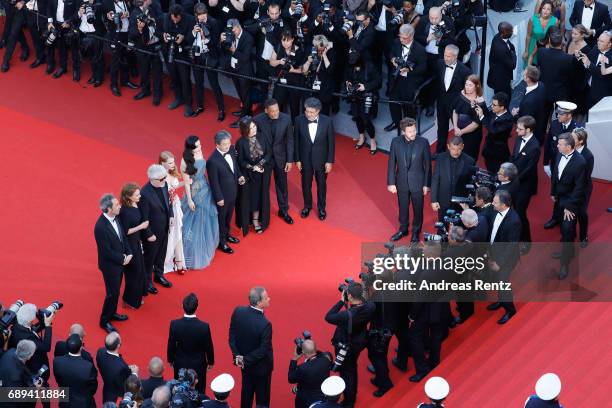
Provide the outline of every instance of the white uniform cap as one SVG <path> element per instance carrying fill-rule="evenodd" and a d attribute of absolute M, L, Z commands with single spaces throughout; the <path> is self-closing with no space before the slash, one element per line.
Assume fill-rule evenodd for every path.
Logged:
<path fill-rule="evenodd" d="M 230 374 L 225 373 L 218 376 L 212 380 L 211 385 L 211 390 L 215 393 L 225 393 L 229 392 L 234 388 L 235 382 L 233 378 Z"/>
<path fill-rule="evenodd" d="M 432 377 L 426 381 L 424 388 L 426 395 L 433 400 L 443 400 L 448 396 L 450 389 L 448 382 L 444 378 L 440 377 Z"/>
<path fill-rule="evenodd" d="M 556 374 L 552 373 L 548 373 L 541 376 L 538 380 L 535 386 L 535 390 L 537 395 L 541 400 L 548 401 L 555 399 L 560 394 L 561 390 L 561 380 Z"/>
<path fill-rule="evenodd" d="M 345 389 L 345 382 L 341 377 L 337 376 L 331 376 L 324 380 L 321 386 L 321 390 L 324 395 L 330 397 L 334 397 L 340 395 Z"/>
<path fill-rule="evenodd" d="M 574 103 L 566 101 L 557 101 L 556 104 L 557 108 L 557 112 L 562 113 L 570 113 L 576 110 L 578 106 Z"/>

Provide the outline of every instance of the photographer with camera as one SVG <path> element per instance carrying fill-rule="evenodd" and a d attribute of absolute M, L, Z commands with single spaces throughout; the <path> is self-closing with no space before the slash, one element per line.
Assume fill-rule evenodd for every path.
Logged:
<path fill-rule="evenodd" d="M 79 82 L 81 75 L 81 56 L 90 58 L 92 75 L 88 82 L 96 87 L 100 85 L 103 80 L 104 74 L 103 42 L 91 35 L 103 36 L 105 32 L 101 3 L 97 3 L 93 0 L 80 0 L 77 13 L 78 19 L 79 40 L 76 47 L 73 47 L 73 52 L 75 56 L 73 75 L 73 81 Z"/>
<path fill-rule="evenodd" d="M 496 191 L 505 190 L 509 192 L 512 200 L 513 206 L 517 201 L 517 197 L 520 186 L 519 184 L 517 167 L 512 163 L 507 162 L 501 164 L 498 172 L 497 177 L 500 183 L 496 190 Z"/>
<path fill-rule="evenodd" d="M 281 18 L 281 10 L 279 4 L 275 3 L 269 3 L 267 9 L 266 15 L 260 15 L 255 21 L 253 25 L 246 28 L 251 30 L 256 42 L 256 50 L 257 56 L 256 60 L 257 74 L 259 78 L 269 78 L 273 73 L 270 62 L 274 50 L 281 42 L 281 37 L 285 27 L 284 21 Z M 267 94 L 267 84 L 260 84 L 259 86 L 263 95 Z"/>
<path fill-rule="evenodd" d="M 327 313 L 325 317 L 326 322 L 336 326 L 332 340 L 335 349 L 336 357 L 333 370 L 338 372 L 347 385 L 344 394 L 343 407 L 353 407 L 356 401 L 358 381 L 358 375 L 357 364 L 360 353 L 367 347 L 368 335 L 367 327 L 373 316 L 376 306 L 371 302 L 365 300 L 363 284 L 352 282 L 346 285 L 341 285 L 342 292 L 341 299 Z"/>
<path fill-rule="evenodd" d="M 319 99 L 322 105 L 321 113 L 325 115 L 330 115 L 334 89 L 335 87 L 334 74 L 336 59 L 336 53 L 329 40 L 323 35 L 316 35 L 313 39 L 313 44 L 311 52 L 302 68 L 303 72 L 307 77 L 307 86 L 313 90 L 311 95 Z"/>
<path fill-rule="evenodd" d="M 450 224 L 448 232 L 448 243 L 443 249 L 442 257 L 461 260 L 471 257 L 475 247 L 471 241 L 467 240 L 467 230 L 461 226 Z M 451 314 L 449 323 L 449 327 L 452 328 L 468 319 L 474 312 L 474 306 L 473 302 L 472 291 L 458 290 L 453 294 L 453 298 L 456 302 L 456 309 L 459 314 L 457 317 Z M 453 275 L 453 282 L 463 285 L 472 284 L 472 270 L 465 270 L 457 269 Z"/>
<path fill-rule="evenodd" d="M 95 408 L 95 404 L 94 397 L 98 387 L 98 383 L 97 379 L 98 373 L 92 361 L 85 359 L 82 355 L 82 349 L 83 343 L 81 337 L 75 333 L 69 336 L 65 343 L 67 354 L 55 357 L 53 361 L 53 371 L 56 382 L 59 387 L 68 387 L 70 390 L 70 399 L 69 403 L 59 403 L 60 407 L 65 408 Z"/>
<path fill-rule="evenodd" d="M 7 47 L 0 72 L 7 72 L 9 69 L 9 63 L 18 41 L 22 49 L 21 53 L 20 60 L 24 61 L 28 59 L 30 51 L 23 29 L 26 23 L 27 13 L 24 0 L 19 1 L 13 0 L 5 0 L 0 2 L 0 6 L 5 12 L 4 26 L 0 43 L 0 49 Z"/>
<path fill-rule="evenodd" d="M 0 357 L 0 384 L 4 387 L 32 387 L 41 388 L 43 381 L 33 382 L 34 379 L 27 365 L 34 355 L 36 348 L 35 343 L 31 340 L 22 340 L 17 343 L 15 348 L 11 348 Z M 23 407 L 25 404 L 5 402 L 1 405 L 5 408 L 16 408 Z M 50 406 L 48 402 L 46 406 Z M 35 403 L 30 405 L 35 406 Z"/>
<path fill-rule="evenodd" d="M 297 384 L 293 390 L 296 395 L 295 402 L 295 408 L 308 408 L 312 403 L 322 400 L 324 396 L 321 392 L 321 385 L 330 373 L 330 366 L 332 358 L 330 353 L 318 351 L 315 342 L 311 340 L 309 332 L 305 332 L 304 339 L 300 338 L 296 339 L 296 347 L 293 357 L 290 362 L 288 374 L 288 381 L 292 384 Z M 298 362 L 303 356 L 304 362 L 298 366 Z"/>
<path fill-rule="evenodd" d="M 364 10 L 356 13 L 355 17 L 355 21 L 351 28 L 346 31 L 350 49 L 358 52 L 365 61 L 372 63 L 371 49 L 375 40 L 375 33 L 374 26 L 370 24 L 372 19 L 372 17 L 368 11 Z"/>
<path fill-rule="evenodd" d="M 220 35 L 220 27 L 216 19 L 208 15 L 208 9 L 204 3 L 197 3 L 194 10 L 196 19 L 196 23 L 187 40 L 187 44 L 192 44 L 191 52 L 194 64 L 205 66 L 205 67 L 216 68 L 219 66 L 220 51 L 218 42 L 216 40 Z M 216 101 L 218 113 L 217 120 L 222 122 L 225 118 L 225 107 L 223 94 L 219 84 L 218 75 L 216 71 L 194 66 L 193 70 L 195 81 L 195 90 L 196 108 L 194 112 L 197 116 L 204 111 L 204 107 L 205 84 L 204 79 L 205 71 L 207 76 Z"/>
<path fill-rule="evenodd" d="M 509 99 L 507 94 L 503 92 L 498 92 L 493 95 L 490 109 L 476 104 L 475 110 L 480 119 L 482 124 L 487 130 L 486 138 L 482 152 L 487 170 L 490 172 L 496 172 L 501 164 L 508 161 L 510 156 L 510 151 L 508 147 L 508 141 L 510 138 L 514 123 L 514 119 L 508 110 Z"/>
<path fill-rule="evenodd" d="M 78 23 L 77 17 L 76 2 L 65 3 L 59 0 L 48 0 L 46 14 L 48 16 L 47 23 L 47 29 L 43 36 L 45 40 L 47 60 L 47 68 L 46 73 L 51 74 L 55 69 L 55 50 L 59 49 L 59 61 L 60 69 L 53 73 L 53 78 L 57 79 L 67 72 L 67 68 L 68 50 L 73 46 L 71 41 L 74 37 L 74 25 Z M 74 65 L 77 57 L 73 48 L 72 60 Z"/>
<path fill-rule="evenodd" d="M 277 78 L 279 83 L 295 86 L 303 86 L 302 66 L 306 59 L 305 51 L 296 44 L 295 37 L 291 30 L 287 29 L 282 32 L 280 43 L 276 45 L 270 58 L 269 63 L 272 68 L 274 78 Z M 296 89 L 292 89 L 277 85 L 274 89 L 274 97 L 278 102 L 279 107 L 281 111 L 285 111 L 288 106 L 290 109 L 292 122 L 301 112 L 301 100 L 302 92 Z"/>

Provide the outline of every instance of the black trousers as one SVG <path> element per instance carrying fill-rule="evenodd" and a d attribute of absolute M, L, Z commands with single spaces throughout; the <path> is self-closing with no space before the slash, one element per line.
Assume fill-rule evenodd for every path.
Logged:
<path fill-rule="evenodd" d="M 76 54 L 75 71 L 79 71 L 81 67 L 81 57 L 86 57 L 90 59 L 93 80 L 102 82 L 104 74 L 103 42 L 100 40 L 83 33 L 81 35 L 81 40 L 80 53 L 77 49 Z"/>
<path fill-rule="evenodd" d="M 222 91 L 219 84 L 218 75 L 216 71 L 201 69 L 203 68 L 194 68 L 195 88 L 195 96 L 197 107 L 204 108 L 205 84 L 204 75 L 205 77 L 205 71 L 216 101 L 218 112 L 225 111 L 224 99 Z M 206 59 L 196 59 L 196 64 L 206 65 Z M 216 65 L 212 67 L 216 67 Z"/>
<path fill-rule="evenodd" d="M 527 215 L 528 206 L 529 206 L 532 195 L 528 192 L 523 191 L 519 191 L 516 196 L 516 203 L 513 205 L 518 214 L 520 218 L 521 222 L 521 233 L 520 242 L 531 242 L 530 225 Z"/>
<path fill-rule="evenodd" d="M 29 53 L 29 47 L 22 29 L 27 25 L 27 13 L 25 9 L 19 10 L 9 5 L 6 10 L 5 27 L 5 32 L 8 32 L 6 49 L 3 60 L 3 64 L 8 64 L 14 52 L 17 42 L 19 42 L 22 49 L 22 53 Z"/>
<path fill-rule="evenodd" d="M 253 399 L 255 397 L 256 408 L 268 408 L 270 404 L 271 372 L 264 374 L 265 375 L 249 373 L 242 370 L 242 382 L 241 399 L 240 408 L 252 408 Z"/>
<path fill-rule="evenodd" d="M 390 86 L 392 87 L 390 91 L 390 99 L 399 101 L 412 102 L 415 94 L 415 88 L 408 78 L 398 76 L 397 78 L 391 79 Z M 402 104 L 396 103 L 391 103 L 389 107 L 392 120 L 397 126 L 403 117 L 410 117 L 417 120 L 415 106 L 411 103 L 406 103 Z"/>
<path fill-rule="evenodd" d="M 274 176 L 274 181 L 277 200 L 279 211 L 285 214 L 288 212 L 289 205 L 288 200 L 288 189 L 287 174 L 285 171 L 284 167 L 281 167 L 276 164 L 272 167 L 273 171 L 264 173 L 270 177 L 273 172 Z"/>
<path fill-rule="evenodd" d="M 376 46 L 371 49 L 374 66 L 378 69 L 380 74 L 383 72 L 382 67 L 386 64 L 388 68 L 388 72 L 392 71 L 391 65 L 389 62 L 391 59 L 391 47 L 395 38 L 394 32 L 390 31 L 375 31 L 375 36 Z"/>
<path fill-rule="evenodd" d="M 27 18 L 27 25 L 30 30 L 30 34 L 35 51 L 36 55 L 36 59 L 41 60 L 45 58 L 45 48 L 42 39 L 42 34 L 47 28 L 47 23 L 46 19 L 40 16 L 33 13 L 28 13 Z"/>
<path fill-rule="evenodd" d="M 579 212 L 577 216 L 578 217 L 579 231 L 579 236 L 580 242 L 588 237 L 588 208 L 592 192 L 592 188 L 586 190 L 586 198 L 584 204 Z"/>
<path fill-rule="evenodd" d="M 470 302 L 470 301 L 465 302 L 458 301 L 457 303 L 456 301 L 457 307 L 458 308 L 456 308 L 458 312 L 460 317 L 465 320 L 466 319 L 474 314 L 474 302 Z"/>
<path fill-rule="evenodd" d="M 400 231 L 408 233 L 409 227 L 409 215 L 410 213 L 409 206 L 411 202 L 414 213 L 412 225 L 412 235 L 417 235 L 421 232 L 423 220 L 423 212 L 424 200 L 422 191 L 415 192 L 405 191 L 398 191 L 397 193 L 399 208 L 399 215 Z"/>
<path fill-rule="evenodd" d="M 140 78 L 140 87 L 142 92 L 151 92 L 151 76 L 153 80 L 153 96 L 161 99 L 163 91 L 162 88 L 162 64 L 159 56 L 154 56 L 143 53 L 137 53 L 137 63 L 139 68 Z"/>
<path fill-rule="evenodd" d="M 68 56 L 68 52 L 70 48 L 72 52 L 72 56 L 73 68 L 78 66 L 78 45 L 76 41 L 75 44 L 68 45 L 65 40 L 63 34 L 64 31 L 61 33 L 52 46 L 47 46 L 47 64 L 49 68 L 54 69 L 56 65 L 55 54 L 55 50 L 59 50 L 59 64 L 61 69 L 67 70 Z"/>
<path fill-rule="evenodd" d="M 344 397 L 343 402 L 343 406 L 347 406 L 352 407 L 356 401 L 358 382 L 358 369 L 357 365 L 359 356 L 364 347 L 359 348 L 350 348 L 340 369 L 340 376 L 345 382 L 345 389 L 343 395 Z M 336 355 L 338 351 L 336 348 Z"/>
<path fill-rule="evenodd" d="M 417 320 L 412 323 L 409 330 L 409 334 L 411 350 L 416 370 L 416 375 L 421 375 L 427 373 L 438 365 L 440 360 L 441 345 L 447 331 L 447 323 L 442 321 L 435 323 L 422 322 Z M 426 343 L 429 344 L 429 356 L 427 360 L 425 357 Z"/>
<path fill-rule="evenodd" d="M 327 175 L 324 168 L 315 169 L 308 166 L 303 166 L 301 173 L 301 181 L 304 203 L 304 208 L 308 209 L 312 209 L 313 205 L 312 192 L 312 181 L 314 176 L 317 186 L 317 208 L 320 210 L 325 210 L 326 206 L 326 183 Z"/>
<path fill-rule="evenodd" d="M 126 84 L 129 80 L 128 55 L 127 49 L 123 46 L 111 44 L 111 56 L 112 54 L 110 69 L 111 87 L 118 87 L 119 76 L 121 76 L 121 84 Z M 114 34 L 114 40 L 127 45 L 128 39 L 128 33 L 118 32 Z"/>
<path fill-rule="evenodd" d="M 437 120 L 437 144 L 436 153 L 440 153 L 446 151 L 447 147 L 447 142 L 449 130 L 449 121 L 451 117 L 450 109 L 445 102 L 441 101 L 441 97 L 438 101 L 436 110 Z"/>
<path fill-rule="evenodd" d="M 225 201 L 223 206 L 217 205 L 218 214 L 219 232 L 219 246 L 227 245 L 227 239 L 229 235 L 232 216 L 234 212 L 235 200 L 232 201 L 224 200 Z"/>
<path fill-rule="evenodd" d="M 290 115 L 293 122 L 297 116 L 301 114 L 301 104 L 302 92 L 292 89 L 277 85 L 275 86 L 273 96 L 278 101 L 280 110 L 285 112 L 287 105 L 290 109 Z M 291 85 L 301 86 L 301 84 L 293 84 Z"/>
<path fill-rule="evenodd" d="M 393 384 L 389 376 L 389 371 L 388 362 L 387 358 L 388 354 L 389 343 L 387 343 L 385 350 L 377 350 L 370 344 L 368 344 L 368 357 L 375 369 L 375 376 L 373 381 L 375 385 L 382 389 L 387 389 L 393 386 Z"/>
<path fill-rule="evenodd" d="M 113 270 L 102 271 L 106 291 L 106 295 L 104 301 L 100 318 L 100 324 L 103 325 L 110 322 L 112 317 L 116 312 L 120 293 L 121 283 L 123 275 L 123 269 L 119 269 Z"/>
<path fill-rule="evenodd" d="M 505 93 L 508 98 L 511 98 L 512 94 L 512 91 L 511 84 L 509 81 L 505 88 L 495 89 L 493 90 L 494 94 L 497 93 L 501 92 Z"/>
<path fill-rule="evenodd" d="M 174 86 L 173 89 L 175 97 L 175 100 L 181 101 L 187 107 L 192 108 L 192 89 L 190 77 L 190 68 L 188 65 L 174 62 L 175 63 L 167 64 L 168 69 L 172 82 Z"/>
<path fill-rule="evenodd" d="M 251 115 L 251 104 L 250 95 L 251 81 L 242 78 L 232 77 L 232 80 L 236 89 L 238 95 L 242 104 L 241 116 Z"/>
<path fill-rule="evenodd" d="M 156 234 L 156 240 L 153 242 L 143 241 L 145 272 L 147 278 L 147 282 L 150 287 L 153 277 L 159 278 L 164 276 L 164 265 L 167 248 L 168 238 L 168 229 L 166 229 L 164 233 Z"/>

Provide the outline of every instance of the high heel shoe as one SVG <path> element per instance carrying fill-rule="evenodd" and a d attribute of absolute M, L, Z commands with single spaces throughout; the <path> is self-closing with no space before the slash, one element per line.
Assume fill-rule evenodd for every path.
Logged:
<path fill-rule="evenodd" d="M 370 153 L 371 155 L 375 155 L 377 152 L 377 148 L 373 149 L 370 149 Z"/>
<path fill-rule="evenodd" d="M 253 220 L 253 226 L 256 233 L 259 234 L 263 233 L 263 229 L 261 225 L 259 224 L 259 220 Z M 255 222 L 257 222 L 257 225 L 255 225 Z"/>
<path fill-rule="evenodd" d="M 175 269 L 178 275 L 184 275 L 186 271 L 184 267 L 182 268 L 179 267 L 178 264 L 183 262 L 174 261 L 175 267 Z"/>
<path fill-rule="evenodd" d="M 358 150 L 364 147 L 366 144 L 365 139 L 364 142 L 360 144 L 359 143 L 355 144 L 355 149 Z"/>

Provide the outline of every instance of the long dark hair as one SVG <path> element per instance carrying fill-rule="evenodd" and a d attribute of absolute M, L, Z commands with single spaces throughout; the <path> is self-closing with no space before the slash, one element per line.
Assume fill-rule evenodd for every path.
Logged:
<path fill-rule="evenodd" d="M 199 140 L 199 136 L 191 135 L 186 138 L 185 142 L 183 155 L 183 159 L 186 165 L 185 173 L 186 173 L 190 176 L 197 174 L 197 169 L 195 166 L 195 160 L 194 156 L 193 151 L 196 147 L 196 144 Z"/>

